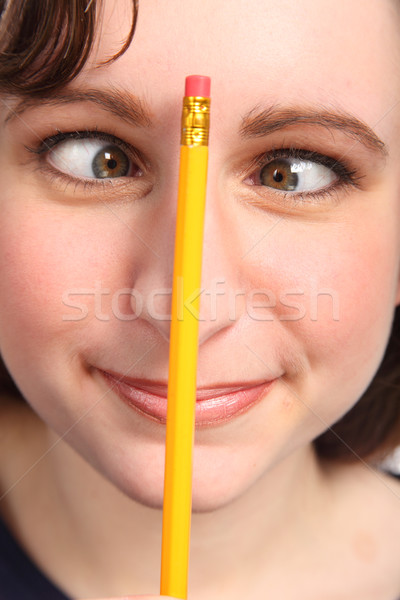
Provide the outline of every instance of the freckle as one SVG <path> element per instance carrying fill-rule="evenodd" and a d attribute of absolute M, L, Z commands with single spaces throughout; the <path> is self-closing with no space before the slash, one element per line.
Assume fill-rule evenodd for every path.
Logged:
<path fill-rule="evenodd" d="M 285 412 L 289 411 L 293 409 L 295 404 L 295 398 L 289 393 L 290 394 L 285 394 L 281 400 L 281 404 L 282 408 Z"/>
<path fill-rule="evenodd" d="M 354 552 L 356 556 L 361 562 L 368 563 L 372 563 L 377 555 L 377 546 L 374 540 L 373 536 L 365 532 L 360 532 L 355 535 L 352 543 Z"/>
<path fill-rule="evenodd" d="M 353 87 L 353 83 L 352 79 L 347 79 L 345 83 L 346 90 L 347 89 L 351 89 Z"/>

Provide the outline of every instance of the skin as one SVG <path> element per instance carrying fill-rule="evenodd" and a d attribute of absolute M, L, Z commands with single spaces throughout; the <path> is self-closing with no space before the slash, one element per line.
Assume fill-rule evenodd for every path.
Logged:
<path fill-rule="evenodd" d="M 4 403 L 2 450 L 12 457 L 0 470 L 1 489 L 8 490 L 36 459 L 46 456 L 1 502 L 1 511 L 27 548 L 58 584 L 74 597 L 115 596 L 132 590 L 141 593 L 157 590 L 164 456 L 164 427 L 128 408 L 111 392 L 97 370 L 101 368 L 155 381 L 167 381 L 169 324 L 167 295 L 158 298 L 157 315 L 146 309 L 134 321 L 114 318 L 112 300 L 119 290 L 136 289 L 148 307 L 152 291 L 171 286 L 182 88 L 185 75 L 199 72 L 212 77 L 212 122 L 202 286 L 213 291 L 216 280 L 224 280 L 224 290 L 241 291 L 233 320 L 228 293 L 218 296 L 215 316 L 208 301 L 201 305 L 198 387 L 258 382 L 276 378 L 274 386 L 254 408 L 226 423 L 197 430 L 194 461 L 191 599 L 249 597 L 320 598 L 328 586 L 333 598 L 391 599 L 400 592 L 398 557 L 399 485 L 359 463 L 345 467 L 325 467 L 315 456 L 310 442 L 356 403 L 377 370 L 387 342 L 394 308 L 399 302 L 400 218 L 399 183 L 399 95 L 397 14 L 391 2 L 368 0 L 367 6 L 334 0 L 286 2 L 261 1 L 225 3 L 143 0 L 134 43 L 116 63 L 93 68 L 114 52 L 126 32 L 128 4 L 106 2 L 103 30 L 96 54 L 70 88 L 118 88 L 135 94 L 149 111 L 150 127 L 135 127 L 94 103 L 32 107 L 7 123 L 7 107 L 2 107 L 0 176 L 2 180 L 0 250 L 0 349 L 5 362 L 40 419 L 24 407 Z M 141 176 L 85 186 L 50 173 L 46 165 L 61 166 L 53 154 L 39 156 L 25 149 L 60 131 L 87 130 L 110 132 L 138 149 L 144 157 Z M 296 201 L 258 184 L 255 157 L 275 147 L 304 148 L 338 159 L 357 172 L 360 186 L 337 189 L 333 197 Z M 247 140 L 240 135 L 241 118 L 255 108 L 276 105 L 343 109 L 368 125 L 388 148 L 385 161 L 340 130 L 303 123 Z M 107 292 L 83 296 L 88 316 L 78 320 L 68 295 L 73 289 L 95 289 L 98 281 Z M 267 305 L 251 292 L 266 289 L 277 299 L 299 289 L 300 313 L 281 301 Z M 125 315 L 132 310 L 124 296 L 119 306 Z M 317 318 L 311 318 L 319 292 Z M 54 552 L 54 537 L 64 551 Z M 17 99 L 7 99 L 8 107 L 15 108 Z M 378 509 L 371 514 L 365 498 Z"/>

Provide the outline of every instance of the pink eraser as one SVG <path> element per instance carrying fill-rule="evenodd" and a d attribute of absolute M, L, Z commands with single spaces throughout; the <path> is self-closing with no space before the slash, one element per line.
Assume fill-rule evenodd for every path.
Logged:
<path fill-rule="evenodd" d="M 200 97 L 210 97 L 210 89 L 211 81 L 210 77 L 206 76 L 196 75 L 191 75 L 186 77 L 185 84 L 185 96 Z"/>

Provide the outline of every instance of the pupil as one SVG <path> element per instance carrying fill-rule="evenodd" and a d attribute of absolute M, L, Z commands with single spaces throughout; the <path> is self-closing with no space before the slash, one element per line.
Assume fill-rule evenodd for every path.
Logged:
<path fill-rule="evenodd" d="M 113 178 L 124 177 L 129 173 L 130 167 L 130 161 L 126 154 L 116 145 L 111 144 L 103 148 L 101 148 L 94 157 L 92 163 L 92 170 L 95 177 L 100 178 Z"/>
<path fill-rule="evenodd" d="M 281 191 L 295 191 L 299 183 L 299 178 L 296 172 L 293 172 L 292 168 L 293 168 L 288 159 L 284 158 L 280 159 L 275 159 L 264 165 L 260 172 L 260 184 Z"/>

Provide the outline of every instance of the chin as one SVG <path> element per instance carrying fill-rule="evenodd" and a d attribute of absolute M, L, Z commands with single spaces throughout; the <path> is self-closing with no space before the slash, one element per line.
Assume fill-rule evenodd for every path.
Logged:
<path fill-rule="evenodd" d="M 113 486 L 134 502 L 153 510 L 162 510 L 164 493 L 164 472 L 163 465 L 159 462 L 151 468 L 137 465 L 137 468 L 127 468 L 126 461 L 124 468 L 121 461 L 118 467 L 114 464 L 105 469 L 97 465 L 93 465 Z M 211 472 L 209 468 L 195 471 L 193 479 L 192 498 L 192 512 L 197 513 L 208 513 L 216 511 L 228 505 L 244 494 L 252 482 L 239 480 L 238 476 L 232 480 L 230 476 L 219 472 Z"/>
<path fill-rule="evenodd" d="M 196 514 L 200 514 L 211 513 L 222 509 L 233 502 L 237 497 L 232 495 L 218 496 L 206 492 L 206 494 L 199 495 L 195 494 L 193 495 L 192 506 L 192 512 Z"/>
<path fill-rule="evenodd" d="M 206 488 L 205 492 L 198 494 L 194 489 L 192 500 L 192 512 L 196 514 L 212 513 L 221 509 L 233 502 L 238 497 L 235 495 L 216 495 Z M 132 500 L 150 509 L 159 510 L 163 510 L 163 494 L 152 492 L 148 489 L 144 490 L 136 487 L 129 486 L 121 490 Z"/>
<path fill-rule="evenodd" d="M 122 481 L 116 478 L 114 473 L 110 482 L 132 500 L 148 508 L 156 510 L 162 510 L 163 506 L 164 488 L 163 476 L 152 481 L 145 477 L 138 476 L 133 480 L 129 480 L 124 477 Z M 234 501 L 238 496 L 238 490 L 232 490 L 230 485 L 227 490 L 217 489 L 208 481 L 204 481 L 198 486 L 194 485 L 192 495 L 192 511 L 195 513 L 206 513 L 213 512 L 220 509 Z"/>

